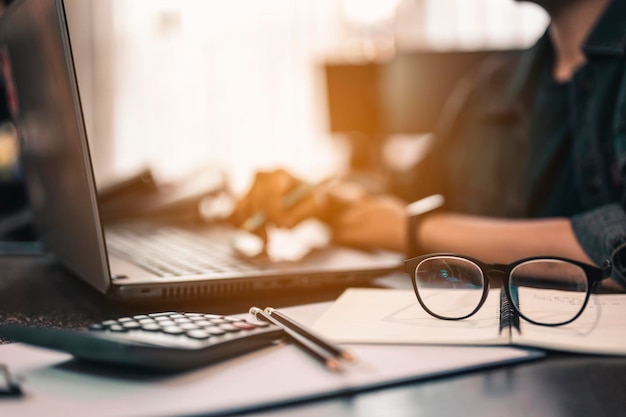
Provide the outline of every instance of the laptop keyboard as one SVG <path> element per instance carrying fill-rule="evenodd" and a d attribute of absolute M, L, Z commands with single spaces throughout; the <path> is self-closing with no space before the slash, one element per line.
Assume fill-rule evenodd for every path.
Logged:
<path fill-rule="evenodd" d="M 174 227 L 157 227 L 155 228 L 141 228 L 125 230 L 106 230 L 106 237 L 107 247 L 110 253 L 125 259 L 146 270 L 162 277 L 184 276 L 224 272 L 249 271 L 255 269 L 247 265 L 231 251 L 229 239 L 217 240 Z"/>

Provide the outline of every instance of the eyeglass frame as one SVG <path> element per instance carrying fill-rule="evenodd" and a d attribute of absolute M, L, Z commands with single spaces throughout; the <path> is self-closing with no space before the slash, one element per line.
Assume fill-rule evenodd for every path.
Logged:
<path fill-rule="evenodd" d="M 601 282 L 611 277 L 612 265 L 610 261 L 606 260 L 601 268 L 582 262 L 562 257 L 550 256 L 529 257 L 520 259 L 508 264 L 486 263 L 469 256 L 452 253 L 432 253 L 411 258 L 404 261 L 404 272 L 410 276 L 413 288 L 419 303 L 428 314 L 439 319 L 454 321 L 469 318 L 481 309 L 487 298 L 490 285 L 490 274 L 497 273 L 503 275 L 502 282 L 506 296 L 510 304 L 518 315 L 532 324 L 551 327 L 555 327 L 568 324 L 577 319 L 585 309 L 591 294 L 597 290 Z M 557 261 L 569 263 L 580 267 L 585 273 L 587 280 L 587 289 L 585 299 L 576 315 L 572 318 L 566 321 L 558 323 L 542 323 L 528 318 L 520 311 L 511 294 L 509 282 L 511 273 L 517 266 L 526 262 L 538 260 Z M 483 276 L 483 293 L 477 307 L 467 315 L 460 317 L 445 317 L 431 311 L 424 303 L 417 287 L 416 270 L 420 263 L 428 259 L 437 257 L 456 257 L 474 263 L 480 270 Z"/>

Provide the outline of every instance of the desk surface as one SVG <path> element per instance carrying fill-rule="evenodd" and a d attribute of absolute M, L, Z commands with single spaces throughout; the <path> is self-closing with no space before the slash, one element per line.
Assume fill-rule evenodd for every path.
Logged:
<path fill-rule="evenodd" d="M 450 416 L 622 416 L 626 409 L 626 358 L 616 358 L 560 354 L 549 354 L 546 359 L 538 361 L 416 382 L 313 402 L 309 402 L 265 410 L 249 415 L 262 416 L 409 416 L 423 415 Z M 142 311 L 145 307 L 119 304 L 107 300 L 43 257 L 0 258 L 0 322 L 18 322 L 72 328 L 103 319 Z M 263 296 L 265 301 L 279 307 L 303 303 L 333 300 L 343 288 L 331 288 L 324 290 L 294 295 Z M 251 300 L 224 300 L 184 306 L 186 310 L 217 311 L 226 314 L 244 312 L 252 301 Z M 168 305 L 160 308 L 169 309 L 176 306 Z"/>

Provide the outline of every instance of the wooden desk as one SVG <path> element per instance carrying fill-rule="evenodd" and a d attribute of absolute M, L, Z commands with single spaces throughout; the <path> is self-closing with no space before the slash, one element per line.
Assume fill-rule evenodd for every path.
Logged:
<path fill-rule="evenodd" d="M 512 417 L 545 416 L 555 417 L 590 416 L 623 416 L 626 411 L 626 358 L 618 358 L 557 354 L 549 354 L 547 358 L 539 361 L 439 378 L 326 399 L 265 410 L 249 415 L 262 416 L 383 416 L 387 417 L 402 416 L 508 416 Z M 84 285 L 44 257 L 0 258 L 0 322 L 20 322 L 71 328 L 79 327 L 93 321 L 143 311 L 146 307 L 125 305 L 111 302 Z M 317 292 L 263 299 L 279 307 L 301 303 L 331 300 L 341 292 L 341 287 Z M 185 307 L 187 311 L 196 310 L 217 311 L 226 314 L 243 312 L 249 307 L 251 299 L 214 301 Z M 162 309 L 177 307 L 169 305 Z"/>

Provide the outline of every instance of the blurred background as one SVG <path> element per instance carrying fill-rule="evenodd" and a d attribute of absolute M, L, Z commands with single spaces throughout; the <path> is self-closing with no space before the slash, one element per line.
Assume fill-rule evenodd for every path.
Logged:
<path fill-rule="evenodd" d="M 371 163 L 366 144 L 375 143 L 374 150 L 400 169 L 411 162 L 420 139 L 434 122 L 414 122 L 438 108 L 442 93 L 461 67 L 443 81 L 432 77 L 440 71 L 420 73 L 420 66 L 449 55 L 472 56 L 471 52 L 516 49 L 531 45 L 546 28 L 547 16 L 535 4 L 508 0 L 206 0 L 67 0 L 67 11 L 88 130 L 97 177 L 102 184 L 139 171 L 147 165 L 161 176 L 183 176 L 197 167 L 210 166 L 226 170 L 235 191 L 244 191 L 256 170 L 282 166 L 313 180 Z M 407 109 L 396 95 L 411 92 L 413 101 Z M 442 89 L 425 93 L 420 89 L 440 85 Z M 383 106 L 390 115 L 382 122 L 380 112 Z M 382 77 L 385 94 L 380 98 Z M 385 146 L 378 146 L 383 135 Z"/>

